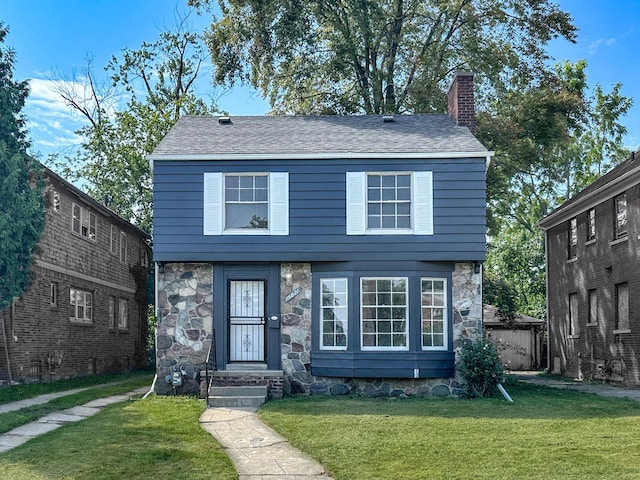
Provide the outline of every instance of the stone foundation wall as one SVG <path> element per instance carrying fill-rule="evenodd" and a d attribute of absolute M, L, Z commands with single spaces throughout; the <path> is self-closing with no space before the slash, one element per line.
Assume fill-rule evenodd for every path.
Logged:
<path fill-rule="evenodd" d="M 360 393 L 370 396 L 405 396 L 444 397 L 463 393 L 458 378 L 432 379 L 362 379 L 318 377 L 311 375 L 311 342 L 312 328 L 311 301 L 312 295 L 311 264 L 281 264 L 281 312 L 282 316 L 281 339 L 281 354 L 284 373 L 284 395 L 301 393 L 341 395 L 351 393 Z M 452 278 L 453 347 L 457 352 L 463 340 L 468 339 L 473 341 L 482 335 L 482 274 L 474 272 L 474 265 L 470 263 L 460 263 L 455 265 Z M 456 364 L 459 359 L 456 352 Z"/>
<path fill-rule="evenodd" d="M 183 378 L 183 385 L 177 388 L 177 393 L 199 393 L 199 384 L 197 378 L 200 370 L 204 370 L 204 364 L 212 341 L 213 323 L 213 267 L 209 264 L 172 263 L 164 265 L 164 272 L 158 274 L 158 320 L 156 338 L 156 359 L 158 379 L 156 383 L 156 393 L 165 394 L 173 391 L 173 386 L 165 381 L 166 377 L 172 374 L 175 368 L 182 369 L 186 374 Z"/>

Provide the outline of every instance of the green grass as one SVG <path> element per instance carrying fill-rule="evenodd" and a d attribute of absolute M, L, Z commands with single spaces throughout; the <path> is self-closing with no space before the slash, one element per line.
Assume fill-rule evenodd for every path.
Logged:
<path fill-rule="evenodd" d="M 106 408 L 98 414 L 84 421 L 67 425 L 35 439 L 0 456 L 0 478 L 25 480 L 76 479 L 108 480 L 133 479 L 173 480 L 180 479 L 237 479 L 237 473 L 220 446 L 213 437 L 200 428 L 198 420 L 204 408 L 204 402 L 191 397 L 160 397 L 152 396 L 147 399 L 120 403 Z"/>
<path fill-rule="evenodd" d="M 144 377 L 145 378 L 153 378 L 153 373 L 149 371 L 141 371 L 132 373 L 109 375 L 94 375 L 50 382 L 23 384 L 5 387 L 0 387 L 0 405 L 45 394 L 58 392 L 72 389 L 88 387 L 106 383 L 118 382 L 132 378 Z"/>
<path fill-rule="evenodd" d="M 134 390 L 139 387 L 146 386 L 151 384 L 151 376 L 147 374 L 146 376 L 137 375 L 120 381 L 117 385 L 113 385 L 91 388 L 87 390 L 70 395 L 54 399 L 44 404 L 34 406 L 11 412 L 0 414 L 0 434 L 7 432 L 13 429 L 36 420 L 50 413 L 84 404 L 96 399 L 126 393 Z"/>
<path fill-rule="evenodd" d="M 640 403 L 631 400 L 604 398 L 578 392 L 518 384 L 507 387 L 515 402 L 509 404 L 501 397 L 474 400 L 454 399 L 382 399 L 319 397 L 300 397 L 268 402 L 260 411 L 261 418 L 284 436 L 295 446 L 306 452 L 328 468 L 337 479 L 558 479 L 640 479 Z"/>

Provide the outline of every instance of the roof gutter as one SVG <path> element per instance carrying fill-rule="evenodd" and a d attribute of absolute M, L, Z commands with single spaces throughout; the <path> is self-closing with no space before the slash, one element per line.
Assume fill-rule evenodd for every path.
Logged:
<path fill-rule="evenodd" d="M 594 207 L 601 202 L 604 195 L 611 196 L 622 193 L 639 182 L 637 177 L 640 173 L 640 166 L 605 184 L 571 204 L 564 207 L 560 207 L 538 222 L 536 225 L 543 230 L 547 230 L 557 225 L 574 217 L 580 213 Z"/>
<path fill-rule="evenodd" d="M 473 152 L 354 152 L 308 153 L 267 153 L 233 154 L 198 154 L 194 155 L 184 154 L 152 154 L 145 156 L 153 168 L 153 161 L 190 161 L 233 160 L 280 160 L 333 159 L 387 159 L 391 158 L 410 159 L 468 158 L 486 158 L 488 166 L 491 157 L 496 152 L 480 151 Z"/>

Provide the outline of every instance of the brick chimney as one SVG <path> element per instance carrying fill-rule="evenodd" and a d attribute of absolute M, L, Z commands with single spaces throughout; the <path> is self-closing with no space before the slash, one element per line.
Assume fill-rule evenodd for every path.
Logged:
<path fill-rule="evenodd" d="M 475 116 L 474 91 L 474 74 L 467 72 L 458 72 L 454 78 L 448 93 L 448 111 L 449 115 L 458 125 L 468 127 L 474 134 L 476 129 Z"/>

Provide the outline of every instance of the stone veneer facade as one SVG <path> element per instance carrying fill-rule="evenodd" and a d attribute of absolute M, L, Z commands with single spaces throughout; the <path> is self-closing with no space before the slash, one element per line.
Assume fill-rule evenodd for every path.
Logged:
<path fill-rule="evenodd" d="M 156 393 L 165 394 L 173 391 L 173 386 L 164 379 L 172 374 L 175 368 L 183 368 L 186 373 L 183 384 L 177 391 L 187 393 L 199 391 L 198 373 L 203 369 L 213 336 L 213 265 L 207 264 L 172 263 L 164 265 L 164 271 L 158 274 L 158 320 L 156 336 L 156 366 L 158 378 L 156 384 Z"/>
<path fill-rule="evenodd" d="M 284 380 L 282 388 L 285 395 L 301 393 L 341 395 L 356 392 L 371 396 L 400 396 L 409 395 L 443 397 L 462 393 L 457 378 L 425 379 L 361 379 L 318 377 L 311 375 L 312 323 L 311 308 L 312 288 L 310 263 L 285 263 L 280 267 L 281 309 L 280 351 Z M 158 380 L 156 386 L 157 393 L 168 393 L 174 390 L 164 379 L 177 367 L 182 367 L 187 374 L 180 392 L 198 392 L 197 372 L 203 369 L 213 334 L 213 266 L 209 264 L 175 264 L 164 264 L 164 272 L 158 275 L 158 321 L 156 343 Z M 473 263 L 457 263 L 452 275 L 453 345 L 456 352 L 464 339 L 474 340 L 482 334 L 482 313 L 481 274 L 475 273 Z M 299 288 L 300 292 L 287 302 L 287 295 Z"/>

